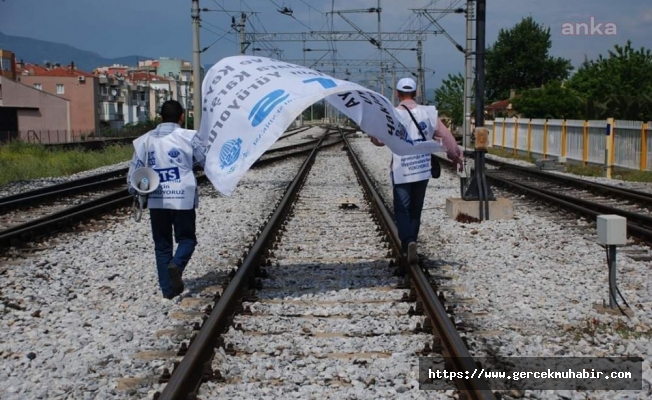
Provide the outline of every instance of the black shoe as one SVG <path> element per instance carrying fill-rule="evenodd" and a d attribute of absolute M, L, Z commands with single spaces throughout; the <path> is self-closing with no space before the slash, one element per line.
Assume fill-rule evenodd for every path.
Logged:
<path fill-rule="evenodd" d="M 182 273 L 180 268 L 173 264 L 168 265 L 168 272 L 170 277 L 172 290 L 173 290 L 175 294 L 174 296 L 181 294 L 184 290 L 184 285 L 182 279 Z"/>
<path fill-rule="evenodd" d="M 408 245 L 408 249 L 407 260 L 409 265 L 416 264 L 418 263 L 419 259 L 417 253 L 417 246 L 415 242 L 410 242 Z"/>

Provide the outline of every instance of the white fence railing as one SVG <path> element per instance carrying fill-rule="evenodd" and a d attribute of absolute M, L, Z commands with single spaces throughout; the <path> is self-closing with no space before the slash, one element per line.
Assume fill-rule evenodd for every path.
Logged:
<path fill-rule="evenodd" d="M 544 158 L 563 158 L 586 164 L 602 164 L 608 167 L 616 166 L 623 168 L 641 170 L 652 170 L 652 164 L 646 161 L 652 157 L 652 144 L 649 132 L 652 126 L 649 122 L 617 120 L 612 119 L 587 121 L 579 120 L 559 120 L 498 118 L 492 121 L 486 121 L 485 125 L 489 130 L 489 142 L 491 146 L 514 150 L 514 154 L 521 153 L 540 156 Z"/>

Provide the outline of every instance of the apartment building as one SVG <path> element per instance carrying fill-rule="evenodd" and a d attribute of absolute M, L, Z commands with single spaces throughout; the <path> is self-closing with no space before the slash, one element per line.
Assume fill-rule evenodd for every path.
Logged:
<path fill-rule="evenodd" d="M 193 65 L 187 61 L 179 59 L 162 57 L 156 60 L 149 60 L 139 61 L 138 70 L 149 72 L 165 78 L 171 81 L 171 97 L 181 103 L 183 107 L 187 110 L 189 115 L 192 115 L 193 105 L 192 101 L 194 92 Z M 201 69 L 201 76 L 205 75 L 203 67 Z M 199 82 L 198 90 L 201 90 L 201 82 Z"/>
<path fill-rule="evenodd" d="M 0 76 L 7 78 L 11 80 L 15 80 L 16 74 L 15 58 L 15 54 L 11 51 L 5 50 L 0 49 Z"/>
<path fill-rule="evenodd" d="M 182 76 L 179 80 L 175 76 L 169 77 L 157 75 L 158 61 L 139 67 L 132 67 L 116 65 L 97 68 L 93 73 L 100 78 L 101 109 L 100 118 L 102 124 L 114 128 L 119 128 L 121 121 L 125 124 L 136 123 L 156 118 L 159 114 L 161 105 L 166 101 L 171 99 L 178 100 L 185 108 L 190 96 L 190 78 Z"/>
<path fill-rule="evenodd" d="M 178 98 L 173 97 L 174 82 L 164 77 L 157 75 L 144 72 L 135 72 L 133 75 L 136 80 L 147 84 L 149 89 L 149 95 L 148 99 L 149 113 L 154 116 L 159 115 L 161 106 L 165 101 L 173 99 L 178 101 Z"/>
<path fill-rule="evenodd" d="M 16 140 L 51 143 L 69 140 L 71 133 L 70 108 L 70 101 L 62 97 L 45 92 L 17 81 L 20 76 L 15 60 L 15 54 L 6 50 L 0 50 L 0 142 L 5 142 Z"/>
<path fill-rule="evenodd" d="M 100 99 L 99 90 L 99 79 L 88 72 L 78 70 L 73 63 L 64 67 L 58 64 L 48 65 L 44 68 L 37 66 L 24 66 L 21 62 L 18 66 L 20 71 L 17 80 L 24 84 L 68 100 L 70 104 L 70 125 L 72 140 L 79 140 L 83 137 L 99 133 L 100 125 L 97 111 Z"/>
<path fill-rule="evenodd" d="M 98 137 L 103 129 L 119 130 L 127 124 L 135 124 L 156 118 L 159 114 L 161 106 L 166 100 L 173 99 L 179 101 L 187 111 L 188 116 L 192 116 L 194 86 L 191 63 L 180 59 L 164 58 L 139 62 L 138 67 L 119 65 L 101 67 L 90 73 L 78 69 L 72 61 L 69 65 L 52 64 L 38 65 L 16 61 L 14 53 L 0 49 L 0 78 L 5 85 L 0 84 L 0 131 L 14 132 L 5 136 L 9 138 L 30 136 L 36 140 L 51 142 L 80 140 L 93 134 Z M 37 131 L 49 131 L 50 138 L 42 140 Z M 20 133 L 29 130 L 30 134 Z M 6 98 L 11 93 L 11 99 Z"/>

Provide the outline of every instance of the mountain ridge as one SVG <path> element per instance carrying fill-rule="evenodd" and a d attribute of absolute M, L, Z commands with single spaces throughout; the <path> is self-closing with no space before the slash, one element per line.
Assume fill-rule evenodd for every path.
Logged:
<path fill-rule="evenodd" d="M 139 60 L 153 59 L 150 57 L 135 55 L 131 55 L 114 58 L 110 58 L 104 57 L 98 53 L 92 51 L 84 50 L 65 44 L 19 36 L 11 36 L 0 32 L 0 49 L 7 50 L 13 52 L 16 56 L 17 61 L 23 60 L 28 63 L 33 63 L 42 65 L 46 62 L 68 65 L 72 62 L 82 71 L 91 72 L 96 68 L 103 66 L 110 66 L 114 64 L 118 64 L 136 66 Z"/>

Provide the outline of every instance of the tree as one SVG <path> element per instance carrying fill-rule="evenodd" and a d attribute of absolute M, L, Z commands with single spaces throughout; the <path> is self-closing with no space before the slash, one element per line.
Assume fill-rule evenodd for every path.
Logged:
<path fill-rule="evenodd" d="M 601 55 L 595 60 L 585 60 L 576 73 L 568 82 L 568 87 L 578 92 L 584 99 L 584 118 L 589 119 L 602 119 L 610 117 L 619 119 L 648 121 L 652 119 L 652 52 L 642 47 L 636 51 L 628 40 L 625 46 L 615 45 L 614 50 L 609 50 L 607 58 Z"/>
<path fill-rule="evenodd" d="M 464 77 L 459 73 L 455 75 L 448 74 L 448 77 L 442 81 L 442 85 L 437 89 L 435 91 L 435 104 L 439 112 L 443 113 L 450 117 L 454 127 L 462 126 L 464 118 L 464 111 L 463 107 L 464 103 Z M 473 101 L 471 113 L 474 109 Z"/>
<path fill-rule="evenodd" d="M 511 88 L 518 91 L 541 87 L 551 81 L 563 81 L 567 79 L 573 68 L 569 59 L 550 57 L 549 52 L 552 44 L 550 30 L 535 22 L 531 17 L 527 17 L 510 30 L 500 29 L 496 42 L 486 50 L 485 81 L 487 99 L 491 102 L 508 98 Z"/>
<path fill-rule="evenodd" d="M 525 118 L 570 119 L 575 119 L 582 118 L 584 100 L 575 90 L 564 87 L 559 81 L 553 81 L 543 88 L 531 89 L 522 93 L 520 97 L 513 99 L 512 103 L 515 109 Z"/>

